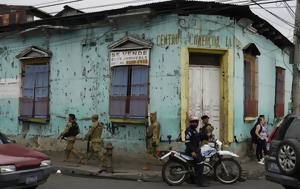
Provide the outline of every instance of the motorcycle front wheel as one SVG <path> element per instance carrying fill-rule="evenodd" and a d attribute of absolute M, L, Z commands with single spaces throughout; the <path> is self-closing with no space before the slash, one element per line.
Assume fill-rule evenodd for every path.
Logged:
<path fill-rule="evenodd" d="M 168 185 L 173 186 L 178 186 L 182 184 L 186 180 L 187 176 L 187 171 L 186 166 L 182 163 L 172 160 L 168 160 L 163 166 L 162 171 L 162 175 L 163 179 Z"/>
<path fill-rule="evenodd" d="M 224 184 L 232 184 L 238 181 L 241 176 L 241 172 L 242 172 L 240 164 L 234 159 L 230 158 L 224 158 L 222 159 L 216 163 L 214 170 L 215 176 L 218 181 Z"/>

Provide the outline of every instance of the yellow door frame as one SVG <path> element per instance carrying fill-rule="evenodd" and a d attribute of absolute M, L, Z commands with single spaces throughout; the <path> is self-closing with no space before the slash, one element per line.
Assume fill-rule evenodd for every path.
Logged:
<path fill-rule="evenodd" d="M 231 50 L 215 49 L 193 48 L 182 48 L 181 51 L 181 133 L 182 141 L 186 140 L 185 139 L 185 131 L 187 127 L 188 123 L 189 101 L 189 55 L 191 52 L 194 53 L 217 54 L 222 56 L 220 66 L 221 69 L 220 74 L 221 74 L 220 81 L 221 87 L 220 92 L 221 90 L 220 98 L 221 96 L 220 117 L 220 140 L 227 144 L 233 142 L 233 55 Z"/>

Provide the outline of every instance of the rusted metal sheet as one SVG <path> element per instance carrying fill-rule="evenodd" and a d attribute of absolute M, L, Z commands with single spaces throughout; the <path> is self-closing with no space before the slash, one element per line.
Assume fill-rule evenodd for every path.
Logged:
<path fill-rule="evenodd" d="M 14 24 L 21 24 L 27 22 L 27 16 L 26 12 L 22 11 L 18 11 L 20 12 L 13 12 L 8 14 L 4 14 L 0 15 L 0 26 L 6 26 Z"/>

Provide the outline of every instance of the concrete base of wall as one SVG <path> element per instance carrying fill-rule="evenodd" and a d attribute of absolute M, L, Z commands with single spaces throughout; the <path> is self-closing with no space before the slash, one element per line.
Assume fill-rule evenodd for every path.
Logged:
<path fill-rule="evenodd" d="M 66 145 L 66 141 L 64 140 L 59 140 L 54 138 L 44 137 L 40 137 L 24 138 L 21 136 L 17 136 L 15 137 L 9 137 L 14 140 L 15 140 L 17 144 L 20 144 L 34 149 L 39 151 L 62 152 L 64 151 Z M 110 140 L 105 140 L 103 146 L 101 147 L 104 147 L 107 143 L 112 142 L 114 149 L 113 148 L 114 154 L 115 155 L 120 155 L 125 153 L 128 154 L 133 154 L 136 156 L 140 157 L 144 157 L 144 155 L 146 151 L 145 147 L 145 143 L 142 141 L 137 141 L 125 142 L 129 145 L 124 144 L 120 145 L 121 142 L 117 140 L 109 139 Z M 87 147 L 87 141 L 82 140 L 78 139 L 75 144 L 75 147 L 78 151 L 82 153 L 86 153 Z M 139 144 L 135 143 L 139 142 Z"/>
<path fill-rule="evenodd" d="M 245 140 L 245 141 L 237 143 L 233 143 L 226 149 L 233 152 L 237 154 L 241 157 L 241 161 L 245 162 L 250 161 L 253 157 L 254 153 L 252 149 L 252 144 L 250 140 Z"/>
<path fill-rule="evenodd" d="M 13 139 L 19 144 L 23 145 L 27 147 L 30 147 L 39 151 L 44 151 L 63 152 L 66 145 L 66 141 L 47 137 L 41 137 L 23 138 L 21 135 L 16 137 L 10 137 Z M 125 143 L 117 140 L 109 139 L 104 141 L 104 147 L 108 142 L 112 142 L 114 149 L 114 155 L 122 155 L 126 154 L 131 155 L 138 157 L 144 157 L 146 152 L 145 141 L 132 141 L 126 142 L 127 146 L 123 144 Z M 247 140 L 243 142 L 237 143 L 233 143 L 228 147 L 224 147 L 225 150 L 231 151 L 237 154 L 246 161 L 246 157 L 251 157 L 253 153 L 251 151 L 251 142 Z M 185 144 L 182 142 L 171 142 L 171 145 L 167 142 L 161 142 L 160 145 L 159 150 L 166 150 L 170 149 L 170 146 L 173 150 L 184 151 L 185 149 Z M 87 148 L 87 141 L 81 140 L 77 140 L 74 147 L 82 153 L 85 153 Z M 120 143 L 123 143 L 121 146 Z"/>

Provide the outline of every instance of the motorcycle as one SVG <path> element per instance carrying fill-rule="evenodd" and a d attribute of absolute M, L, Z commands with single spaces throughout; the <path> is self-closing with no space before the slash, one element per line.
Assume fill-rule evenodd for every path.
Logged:
<path fill-rule="evenodd" d="M 204 165 L 204 169 L 203 174 L 208 177 L 213 177 L 223 184 L 232 184 L 236 182 L 240 179 L 242 170 L 240 165 L 238 161 L 234 159 L 240 157 L 233 152 L 221 150 L 222 142 L 217 140 L 206 144 L 201 147 L 201 152 L 204 160 L 199 163 Z M 162 175 L 163 179 L 168 185 L 175 186 L 181 185 L 182 183 L 190 181 L 195 176 L 194 163 L 193 158 L 182 153 L 175 151 L 171 150 L 164 155 L 159 158 L 162 161 L 166 161 L 164 164 L 162 170 Z"/>

